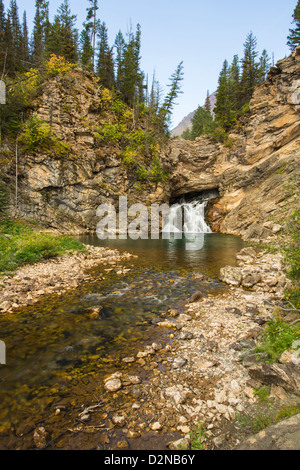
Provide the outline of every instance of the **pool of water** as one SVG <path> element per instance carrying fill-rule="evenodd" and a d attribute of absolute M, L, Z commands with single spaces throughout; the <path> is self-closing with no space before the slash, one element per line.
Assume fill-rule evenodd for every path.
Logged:
<path fill-rule="evenodd" d="M 197 271 L 212 277 L 218 277 L 219 271 L 222 266 L 235 264 L 235 254 L 244 246 L 244 242 L 238 237 L 214 233 L 204 234 L 191 235 L 187 238 L 178 239 L 172 238 L 170 240 L 161 238 L 156 240 L 132 240 L 129 238 L 125 240 L 116 239 L 100 240 L 94 235 L 82 236 L 78 239 L 84 243 L 99 246 L 104 246 L 115 249 L 127 251 L 138 255 L 139 259 L 138 264 L 141 266 L 153 266 L 167 271 L 171 269 L 185 269 L 191 271 Z"/>
<path fill-rule="evenodd" d="M 15 438 L 24 424 L 35 427 L 50 411 L 52 406 L 63 399 L 72 400 L 79 389 L 83 398 L 88 393 L 86 385 L 90 376 L 98 376 L 98 381 L 118 364 L 123 357 L 137 352 L 143 343 L 151 341 L 159 334 L 152 321 L 170 307 L 184 311 L 184 306 L 193 293 L 199 290 L 205 295 L 219 293 L 225 286 L 218 282 L 217 276 L 221 266 L 235 263 L 235 254 L 243 247 L 243 242 L 236 237 L 213 234 L 206 234 L 190 240 L 113 240 L 101 241 L 95 236 L 84 236 L 79 239 L 86 244 L 105 246 L 131 252 L 138 256 L 116 265 L 102 265 L 91 270 L 93 280 L 67 292 L 63 296 L 53 295 L 44 296 L 34 305 L 21 308 L 12 314 L 0 317 L 1 339 L 6 342 L 7 364 L 0 366 L 0 434 L 3 448 L 14 448 L 21 444 Z M 117 273 L 122 265 L 129 270 L 121 276 Z"/>

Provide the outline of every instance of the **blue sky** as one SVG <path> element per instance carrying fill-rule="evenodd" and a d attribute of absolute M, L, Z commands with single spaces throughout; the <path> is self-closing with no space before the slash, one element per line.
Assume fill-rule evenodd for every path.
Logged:
<path fill-rule="evenodd" d="M 182 60 L 184 65 L 183 94 L 179 95 L 173 114 L 172 127 L 178 124 L 185 115 L 204 103 L 207 91 L 212 92 L 216 90 L 219 74 L 224 60 L 231 62 L 234 54 L 243 55 L 243 45 L 247 35 L 251 30 L 256 37 L 258 44 L 257 48 L 260 53 L 266 48 L 271 58 L 274 52 L 275 62 L 290 54 L 286 39 L 291 25 L 292 15 L 298 0 L 130 0 L 99 0 L 98 14 L 101 20 L 106 22 L 108 29 L 110 43 L 112 46 L 119 28 L 125 35 L 131 22 L 135 31 L 136 23 L 140 23 L 142 31 L 141 69 L 152 78 L 153 69 L 165 93 L 170 76 Z M 87 0 L 70 0 L 71 12 L 76 15 L 79 30 L 86 15 Z M 29 26 L 31 28 L 35 10 L 35 0 L 17 0 L 20 18 L 26 9 Z M 62 0 L 49 0 L 51 20 Z M 8 6 L 9 0 L 4 0 L 5 6 Z"/>

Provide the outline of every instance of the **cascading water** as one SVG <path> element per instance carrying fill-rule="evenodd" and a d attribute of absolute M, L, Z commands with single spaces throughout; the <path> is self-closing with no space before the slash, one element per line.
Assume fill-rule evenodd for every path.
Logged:
<path fill-rule="evenodd" d="M 168 232 L 172 234 L 184 234 L 185 236 L 189 236 L 189 234 L 195 234 L 212 233 L 211 229 L 205 221 L 205 209 L 209 200 L 217 196 L 215 192 L 206 192 L 205 194 L 196 196 L 189 200 L 187 198 L 183 197 L 176 203 L 171 206 L 169 214 L 163 229 L 163 232 Z"/>
<path fill-rule="evenodd" d="M 170 238 L 169 250 L 172 250 L 172 239 L 174 242 L 178 239 L 182 239 L 184 243 L 184 247 L 186 251 L 194 252 L 203 248 L 205 235 L 213 232 L 205 220 L 205 209 L 209 200 L 217 196 L 215 191 L 203 193 L 194 197 L 182 197 L 177 203 L 172 205 L 162 231 L 163 235 L 163 238 Z"/>

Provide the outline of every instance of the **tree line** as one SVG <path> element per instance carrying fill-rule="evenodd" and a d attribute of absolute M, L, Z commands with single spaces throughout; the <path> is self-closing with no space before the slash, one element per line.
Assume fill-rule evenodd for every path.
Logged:
<path fill-rule="evenodd" d="M 175 99 L 179 95 L 183 76 L 183 65 L 181 61 L 170 79 L 170 90 L 163 99 L 161 87 L 153 72 L 152 83 L 141 69 L 141 26 L 137 24 L 135 32 L 131 25 L 129 31 L 124 35 L 120 29 L 117 35 L 113 45 L 109 45 L 107 25 L 99 17 L 98 0 L 87 0 L 86 17 L 80 33 L 76 26 L 76 16 L 71 11 L 69 0 L 63 0 L 56 13 L 52 22 L 49 18 L 49 0 L 35 0 L 35 13 L 31 36 L 29 32 L 25 11 L 21 22 L 19 16 L 17 0 L 10 0 L 9 6 L 6 11 L 2 0 L 0 0 L 0 71 L 2 78 L 11 78 L 34 68 L 42 72 L 45 65 L 53 54 L 96 74 L 99 78 L 102 86 L 111 90 L 123 101 L 129 106 L 137 110 L 147 107 L 150 119 L 155 120 L 155 124 L 167 132 Z"/>
<path fill-rule="evenodd" d="M 126 103 L 132 105 L 134 100 L 144 92 L 144 74 L 140 68 L 141 27 L 137 25 L 136 32 L 129 30 L 127 42 L 122 32 L 118 33 L 114 45 L 110 46 L 108 40 L 108 32 L 105 22 L 101 22 L 98 16 L 98 0 L 88 0 L 87 14 L 80 33 L 76 27 L 76 16 L 71 11 L 69 0 L 63 0 L 52 22 L 49 18 L 49 0 L 36 0 L 32 34 L 29 38 L 26 15 L 24 11 L 22 23 L 19 18 L 17 0 L 10 0 L 9 9 L 5 11 L 3 0 L 0 0 L 0 69 L 3 76 L 11 76 L 18 72 L 23 72 L 33 67 L 41 69 L 52 54 L 63 57 L 70 63 L 77 63 L 100 76 L 102 85 L 110 89 L 116 88 Z M 114 49 L 117 53 L 114 59 Z"/>
<path fill-rule="evenodd" d="M 208 96 L 207 98 L 204 107 L 198 106 L 192 119 L 192 127 L 183 132 L 182 137 L 188 140 L 192 140 L 201 135 L 210 135 L 216 140 L 225 141 L 228 132 L 236 123 L 249 109 L 249 104 L 256 86 L 264 82 L 271 65 L 271 61 L 265 48 L 260 57 L 257 50 L 257 40 L 251 31 L 247 36 L 244 46 L 244 54 L 241 61 L 237 55 L 234 56 L 231 65 L 225 59 L 218 80 L 217 96 L 216 105 L 212 111 Z M 300 45 L 300 0 L 298 0 L 292 16 L 295 27 L 290 29 L 287 39 L 287 44 L 292 52 Z"/>
<path fill-rule="evenodd" d="M 257 39 L 251 31 L 247 36 L 244 46 L 244 54 L 242 60 L 235 54 L 230 65 L 227 60 L 224 61 L 218 80 L 218 86 L 216 94 L 216 104 L 213 110 L 211 110 L 209 97 L 207 97 L 204 107 L 199 106 L 194 115 L 192 121 L 192 129 L 189 129 L 183 133 L 183 137 L 192 140 L 199 136 L 204 134 L 213 136 L 218 140 L 224 140 L 228 131 L 232 128 L 237 121 L 249 108 L 249 103 L 253 94 L 255 87 L 265 81 L 271 62 L 266 50 L 263 50 L 260 58 L 257 49 Z M 212 112 L 215 114 L 213 119 Z"/>

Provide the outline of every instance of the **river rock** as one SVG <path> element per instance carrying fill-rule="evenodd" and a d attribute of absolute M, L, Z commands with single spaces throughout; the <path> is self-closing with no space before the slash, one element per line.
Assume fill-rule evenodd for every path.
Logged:
<path fill-rule="evenodd" d="M 40 449 L 44 448 L 46 444 L 47 435 L 46 431 L 44 427 L 39 427 L 35 429 L 33 436 L 34 442 L 37 448 Z"/>
<path fill-rule="evenodd" d="M 251 288 L 259 282 L 260 282 L 261 278 L 261 276 L 259 273 L 249 275 L 245 278 L 242 281 L 242 283 L 243 287 L 250 288 Z"/>
<path fill-rule="evenodd" d="M 286 363 L 288 364 L 266 364 L 254 366 L 249 369 L 249 374 L 251 378 L 257 380 L 263 384 L 280 386 L 281 387 L 288 392 L 292 392 L 299 391 L 300 387 L 300 364 Z"/>
<path fill-rule="evenodd" d="M 241 284 L 242 280 L 242 273 L 241 268 L 238 267 L 226 266 L 222 268 L 221 267 L 219 277 L 221 281 L 233 286 L 238 286 Z"/>
<path fill-rule="evenodd" d="M 187 359 L 182 357 L 180 357 L 176 358 L 173 362 L 173 368 L 176 369 L 182 368 L 187 362 Z"/>
<path fill-rule="evenodd" d="M 166 388 L 165 393 L 167 397 L 170 397 L 174 399 L 176 405 L 177 404 L 182 404 L 186 401 L 187 397 L 189 391 L 179 384 L 171 387 Z"/>
<path fill-rule="evenodd" d="M 189 303 L 193 303 L 196 302 L 202 298 L 203 298 L 203 293 L 199 291 L 196 291 L 191 297 L 189 300 Z"/>
<path fill-rule="evenodd" d="M 194 336 L 192 332 L 188 331 L 184 331 L 180 333 L 178 337 L 179 340 L 188 340 L 193 339 Z"/>
<path fill-rule="evenodd" d="M 111 378 L 113 379 L 109 379 L 105 382 L 104 387 L 108 392 L 115 392 L 121 389 L 122 387 L 122 383 L 120 379 L 118 378 Z"/>
<path fill-rule="evenodd" d="M 150 426 L 151 430 L 153 431 L 157 431 L 161 430 L 163 426 L 157 421 L 157 422 L 152 423 Z"/>
<path fill-rule="evenodd" d="M 135 358 L 131 356 L 129 357 L 125 357 L 121 360 L 125 363 L 131 363 L 135 362 Z"/>
<path fill-rule="evenodd" d="M 136 385 L 141 383 L 141 378 L 138 376 L 128 376 L 128 379 L 131 384 Z"/>
<path fill-rule="evenodd" d="M 174 441 L 168 443 L 167 446 L 170 450 L 188 450 L 190 447 L 190 437 L 184 437 L 184 438 Z"/>
<path fill-rule="evenodd" d="M 126 419 L 125 416 L 121 415 L 115 415 L 112 417 L 112 421 L 115 426 L 120 428 L 124 427 L 126 423 Z"/>

